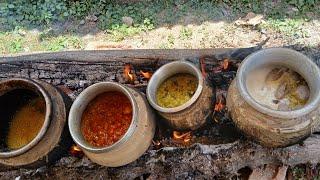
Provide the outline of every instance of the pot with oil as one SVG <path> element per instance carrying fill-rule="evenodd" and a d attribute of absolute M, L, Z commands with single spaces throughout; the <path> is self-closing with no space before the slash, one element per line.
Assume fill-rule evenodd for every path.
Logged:
<path fill-rule="evenodd" d="M 22 166 L 26 167 L 30 166 L 34 167 L 43 165 L 49 162 L 52 162 L 58 159 L 65 153 L 64 150 L 71 146 L 72 141 L 69 134 L 65 128 L 67 108 L 70 101 L 67 96 L 53 86 L 45 82 L 38 80 L 34 80 L 23 78 L 12 78 L 0 81 L 0 166 L 3 165 L 6 167 L 18 167 Z"/>

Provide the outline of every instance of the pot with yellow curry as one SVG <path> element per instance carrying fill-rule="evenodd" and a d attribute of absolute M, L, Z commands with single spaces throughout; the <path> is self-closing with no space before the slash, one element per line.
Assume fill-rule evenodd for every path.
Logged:
<path fill-rule="evenodd" d="M 155 72 L 148 83 L 147 92 L 147 98 L 152 107 L 158 111 L 158 112 L 172 128 L 179 130 L 194 130 L 202 126 L 211 112 L 211 101 L 213 93 L 211 87 L 207 84 L 198 68 L 193 64 L 187 61 L 175 61 L 164 65 Z"/>

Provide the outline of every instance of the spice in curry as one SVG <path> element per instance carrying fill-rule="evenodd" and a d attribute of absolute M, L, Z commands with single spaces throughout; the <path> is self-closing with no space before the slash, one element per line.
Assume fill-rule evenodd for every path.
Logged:
<path fill-rule="evenodd" d="M 197 78 L 195 76 L 188 74 L 177 74 L 167 79 L 161 84 L 157 90 L 156 95 L 157 102 L 161 107 L 170 108 L 178 107 L 178 106 L 182 105 L 192 98 L 197 88 L 198 82 Z"/>
<path fill-rule="evenodd" d="M 114 91 L 103 93 L 94 98 L 88 105 L 85 110 L 82 116 L 81 126 L 81 130 L 84 137 L 87 142 L 94 146 L 98 147 L 102 147 L 109 146 L 113 144 L 119 140 L 127 131 L 131 123 L 132 119 L 132 106 L 130 101 L 124 94 Z"/>
<path fill-rule="evenodd" d="M 45 100 L 42 98 L 38 97 L 36 98 L 31 100 L 26 104 L 19 109 L 18 110 L 14 115 L 12 120 L 11 120 L 8 132 L 7 139 L 7 145 L 9 149 L 18 149 L 26 145 L 32 141 L 36 136 L 39 132 L 41 128 L 43 125 L 45 119 L 46 109 Z"/>

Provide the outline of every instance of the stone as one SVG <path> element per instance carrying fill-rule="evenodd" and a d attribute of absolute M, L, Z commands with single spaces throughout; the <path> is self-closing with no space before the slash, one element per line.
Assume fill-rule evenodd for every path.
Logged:
<path fill-rule="evenodd" d="M 86 17 L 86 21 L 91 22 L 96 22 L 98 19 L 98 17 L 94 15 L 89 15 Z"/>
<path fill-rule="evenodd" d="M 126 17 L 122 17 L 122 22 L 128 26 L 132 26 L 133 24 L 133 18 L 125 16 Z"/>
<path fill-rule="evenodd" d="M 24 30 L 23 29 L 19 29 L 18 32 L 19 35 L 24 36 L 28 33 Z"/>
<path fill-rule="evenodd" d="M 253 169 L 253 170 L 249 177 L 249 180 L 270 180 L 268 179 L 277 180 L 285 180 L 286 174 L 288 167 L 289 166 L 282 166 L 280 167 L 275 165 L 269 164 L 270 165 L 263 166 Z"/>
<path fill-rule="evenodd" d="M 79 23 L 80 25 L 84 25 L 85 24 L 85 20 L 81 20 Z"/>
<path fill-rule="evenodd" d="M 238 19 L 235 23 L 236 25 L 240 25 L 255 26 L 262 23 L 263 21 L 264 16 L 260 14 L 256 14 L 252 12 L 250 12 L 243 18 Z"/>

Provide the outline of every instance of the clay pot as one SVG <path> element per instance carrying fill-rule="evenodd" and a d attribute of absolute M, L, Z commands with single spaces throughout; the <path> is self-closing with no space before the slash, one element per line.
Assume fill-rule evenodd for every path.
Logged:
<path fill-rule="evenodd" d="M 320 123 L 319 115 L 320 93 L 320 71 L 316 64 L 304 55 L 293 50 L 282 48 L 271 48 L 259 51 L 247 57 L 242 63 L 238 70 L 236 78 L 229 87 L 227 99 L 227 106 L 230 112 L 231 116 L 237 127 L 247 135 L 265 146 L 272 147 L 284 147 L 298 142 L 309 136 Z M 286 111 L 274 110 L 260 104 L 253 98 L 250 95 L 247 88 L 246 83 L 247 78 L 254 69 L 262 67 L 267 65 L 277 65 L 287 67 L 300 74 L 306 81 L 310 89 L 310 97 L 306 104 L 301 108 L 296 110 Z"/>
<path fill-rule="evenodd" d="M 207 84 L 202 75 L 199 69 L 193 64 L 189 62 L 185 61 L 176 61 L 166 64 L 161 67 L 154 73 L 149 82 L 147 88 L 147 96 L 148 100 L 152 107 L 158 111 L 158 112 L 166 121 L 172 128 L 179 130 L 194 130 L 202 126 L 206 122 L 206 118 L 212 113 L 211 101 L 213 94 L 211 87 Z M 172 76 L 181 73 L 185 73 L 190 74 L 194 76 L 198 79 L 198 86 L 196 91 L 190 100 L 184 104 L 180 106 L 172 108 L 166 108 L 162 107 L 157 104 L 156 95 L 157 90 L 160 85 L 168 78 Z"/>
<path fill-rule="evenodd" d="M 110 167 L 116 167 L 124 165 L 136 160 L 146 151 L 152 142 L 155 131 L 155 125 L 153 112 L 147 103 L 145 98 L 142 94 L 135 90 L 126 86 L 117 83 L 109 82 L 102 82 L 93 85 L 85 89 L 77 98 L 72 105 L 69 116 L 69 129 L 73 139 L 80 147 L 88 158 L 98 164 Z M 127 96 L 131 103 L 133 111 L 133 115 L 131 124 L 129 128 L 122 138 L 110 146 L 104 147 L 95 147 L 88 143 L 84 138 L 81 131 L 81 124 L 82 114 L 89 102 L 93 100 L 98 95 L 104 92 L 108 92 L 109 91 L 117 91 L 122 93 Z"/>
<path fill-rule="evenodd" d="M 67 107 L 65 103 L 68 99 L 55 88 L 49 84 L 41 81 L 22 78 L 11 78 L 13 79 L 4 80 L 0 82 L 0 129 L 0 170 L 1 168 L 1 164 L 5 166 L 5 168 L 22 166 L 33 167 L 44 165 L 46 163 L 56 160 L 61 157 L 71 142 L 69 137 L 67 131 L 64 131 L 64 126 L 66 121 Z M 7 143 L 6 139 L 11 119 L 17 110 L 31 99 L 40 96 L 45 100 L 45 119 L 41 128 L 33 140 L 19 149 L 11 150 L 7 147 Z M 59 141 L 61 137 L 63 140 Z"/>

